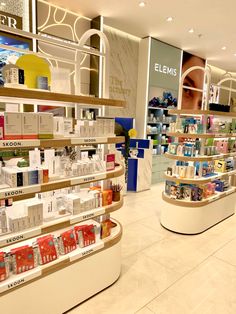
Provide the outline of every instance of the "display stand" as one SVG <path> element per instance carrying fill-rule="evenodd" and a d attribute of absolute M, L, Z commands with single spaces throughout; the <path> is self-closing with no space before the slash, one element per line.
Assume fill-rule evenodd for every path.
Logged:
<path fill-rule="evenodd" d="M 121 269 L 121 246 L 122 228 L 119 223 L 115 222 L 116 226 L 110 236 L 91 245 L 83 248 L 79 248 L 66 255 L 60 255 L 58 259 L 45 265 L 42 265 L 18 275 L 12 275 L 0 283 L 1 312 L 8 314 L 14 313 L 35 314 L 47 313 L 54 314 L 60 314 L 75 306 L 114 283 L 119 277 Z M 78 51 L 78 57 L 75 62 L 76 70 L 76 77 L 79 83 L 80 59 L 82 53 L 94 54 L 103 58 L 106 65 L 103 70 L 103 84 L 102 93 L 106 98 L 89 97 L 80 95 L 80 85 L 76 89 L 77 95 L 72 95 L 38 91 L 9 88 L 0 88 L 1 99 L 12 103 L 27 103 L 36 105 L 45 103 L 55 106 L 66 106 L 75 108 L 75 114 L 79 107 L 96 107 L 101 110 L 105 106 L 125 107 L 125 102 L 108 98 L 109 45 L 105 35 L 97 30 L 89 30 L 82 37 L 78 45 L 62 43 L 54 39 L 50 43 Z M 123 199 L 117 202 L 113 202 L 111 205 L 102 207 L 74 216 L 65 217 L 42 225 L 36 228 L 15 234 L 9 234 L 0 238 L 1 251 L 9 250 L 9 246 L 31 243 L 36 239 L 35 237 L 53 232 L 57 232 L 81 222 L 110 213 L 122 207 Z M 0 190 L 0 199 L 12 198 L 16 201 L 33 197 L 36 193 L 43 192 L 115 178 L 125 174 L 123 165 L 118 165 L 114 170 L 85 176 L 61 179 L 38 185 Z M 0 141 L 0 150 L 8 150 L 14 148 L 52 148 L 69 146 L 99 144 L 108 145 L 124 142 L 124 137 L 96 137 L 88 138 L 67 137 L 48 140 L 34 140 Z M 93 34 L 99 35 L 104 44 L 104 52 L 91 51 L 83 46 Z M 47 42 L 45 37 L 16 30 L 16 34 Z M 5 27 L 6 31 L 13 32 L 11 28 Z M 14 49 L 7 45 L 6 49 Z"/>
<path fill-rule="evenodd" d="M 230 188 L 223 192 L 218 192 L 211 196 L 199 201 L 193 201 L 177 199 L 172 198 L 164 192 L 162 198 L 167 204 L 161 209 L 161 224 L 166 228 L 172 231 L 185 234 L 197 234 L 202 232 L 234 214 L 236 207 L 236 197 L 235 193 L 236 189 L 233 185 L 235 170 L 223 173 L 218 173 L 212 176 L 206 177 L 191 178 L 191 179 L 173 176 L 166 173 L 165 176 L 168 181 L 175 182 L 179 184 L 193 184 L 196 186 L 202 186 L 207 183 L 219 178 L 229 178 L 231 184 Z M 212 161 L 229 157 L 235 157 L 236 153 L 235 152 L 209 156 L 204 155 L 205 140 L 209 138 L 235 138 L 236 135 L 231 133 L 215 134 L 206 133 L 206 128 L 202 134 L 170 133 L 169 135 L 177 138 L 187 138 L 194 139 L 198 138 L 201 142 L 201 149 L 200 154 L 195 157 L 173 155 L 167 152 L 165 157 L 180 161 L 186 161 L 199 162 L 201 167 L 203 161 Z M 182 88 L 189 89 L 193 89 L 183 85 L 184 79 L 187 74 L 196 69 L 205 71 L 205 69 L 197 67 L 193 67 L 185 72 L 181 80 L 179 104 L 178 105 L 179 110 L 170 110 L 170 113 L 177 115 L 177 120 L 181 116 L 188 116 L 192 117 L 202 115 L 206 120 L 209 115 L 214 115 L 231 118 L 235 117 L 235 113 L 225 112 L 211 111 L 208 109 L 209 89 L 209 84 L 206 89 L 200 91 L 206 94 L 204 98 L 206 101 L 203 105 L 203 110 L 196 111 L 192 110 L 181 110 L 182 96 Z M 209 73 L 207 74 L 208 85 L 210 80 Z M 221 87 L 219 83 L 217 87 Z"/>

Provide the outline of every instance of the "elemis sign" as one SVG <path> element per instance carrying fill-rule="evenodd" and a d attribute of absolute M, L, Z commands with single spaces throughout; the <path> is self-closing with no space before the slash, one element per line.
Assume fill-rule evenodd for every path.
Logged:
<path fill-rule="evenodd" d="M 167 44 L 155 39 L 151 39 L 150 62 L 150 70 L 149 86 L 156 87 L 167 90 L 178 91 L 179 80 L 181 59 L 181 50 L 177 48 Z"/>

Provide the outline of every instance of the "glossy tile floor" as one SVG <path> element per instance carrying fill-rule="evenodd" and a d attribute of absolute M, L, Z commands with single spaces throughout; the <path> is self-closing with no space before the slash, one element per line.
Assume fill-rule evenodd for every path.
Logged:
<path fill-rule="evenodd" d="M 150 191 L 134 194 L 128 194 L 125 198 L 125 206 L 120 210 L 112 215 L 122 223 L 124 227 L 122 250 L 122 273 L 120 278 L 114 285 L 95 296 L 69 312 L 71 314 L 123 314 L 127 313 L 148 314 L 236 314 L 236 214 L 202 234 L 194 236 L 187 236 L 171 233 L 160 226 L 159 217 L 162 206 L 168 206 L 161 200 L 162 184 L 157 184 Z"/>

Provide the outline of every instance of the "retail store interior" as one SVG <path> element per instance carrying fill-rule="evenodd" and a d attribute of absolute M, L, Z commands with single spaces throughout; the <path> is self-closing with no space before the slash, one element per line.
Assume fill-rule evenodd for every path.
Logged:
<path fill-rule="evenodd" d="M 234 30 L 236 3 L 232 0 L 167 1 L 141 0 L 120 1 L 110 0 L 1 0 L 0 6 L 0 314 L 236 314 L 236 308 L 236 97 L 236 50 Z"/>

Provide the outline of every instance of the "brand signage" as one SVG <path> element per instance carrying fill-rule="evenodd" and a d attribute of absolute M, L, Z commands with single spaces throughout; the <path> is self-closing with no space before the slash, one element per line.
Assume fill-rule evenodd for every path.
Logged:
<path fill-rule="evenodd" d="M 22 18 L 20 17 L 6 12 L 0 11 L 0 25 L 3 25 L 17 29 L 22 29 Z"/>
<path fill-rule="evenodd" d="M 166 91 L 178 91 L 179 79 L 180 74 L 181 56 L 181 50 L 172 46 L 157 40 L 153 39 L 151 40 L 150 61 L 150 76 L 149 85 L 153 87 L 164 89 Z M 157 97 L 162 95 L 156 94 Z"/>

